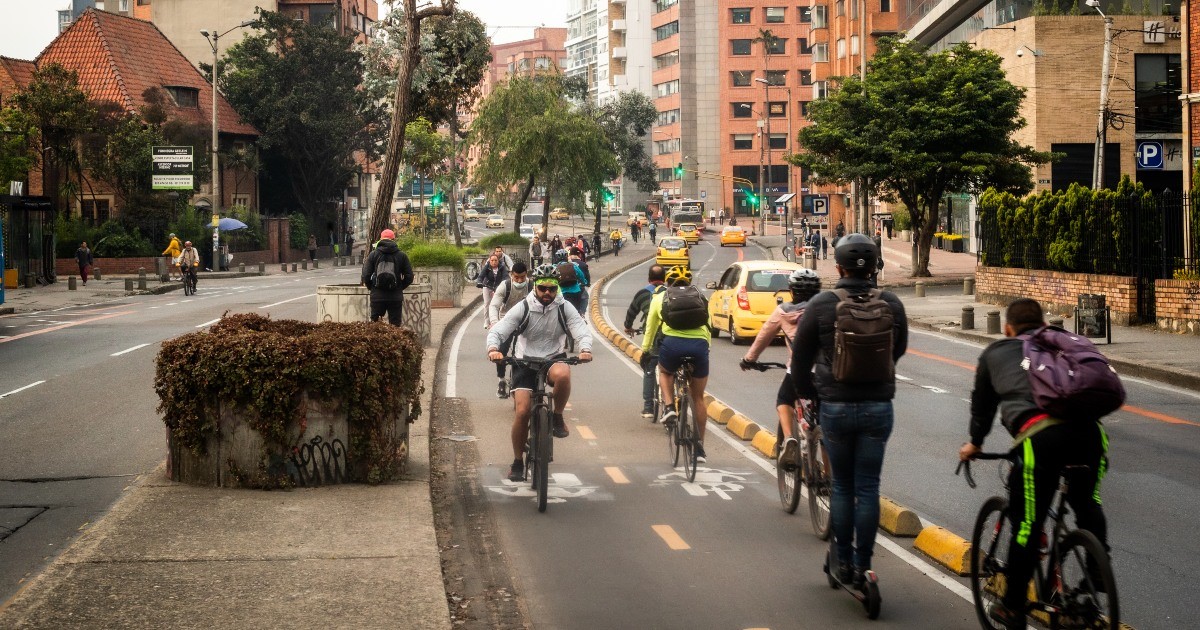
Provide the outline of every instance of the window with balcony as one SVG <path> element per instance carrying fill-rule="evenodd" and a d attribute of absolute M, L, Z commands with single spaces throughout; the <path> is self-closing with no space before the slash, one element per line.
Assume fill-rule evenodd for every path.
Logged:
<path fill-rule="evenodd" d="M 673 66 L 679 63 L 679 51 L 673 51 L 668 53 L 654 57 L 654 69 L 657 70 L 664 68 Z"/>
<path fill-rule="evenodd" d="M 764 9 L 765 15 L 765 23 L 783 23 L 785 20 L 785 7 L 767 7 Z"/>
<path fill-rule="evenodd" d="M 679 80 L 675 80 L 662 83 L 654 85 L 657 97 L 663 97 L 678 93 L 679 89 Z"/>
<path fill-rule="evenodd" d="M 679 25 L 678 21 L 674 21 L 654 29 L 655 37 L 655 41 L 661 41 L 679 33 Z"/>
<path fill-rule="evenodd" d="M 751 14 L 752 10 L 748 8 L 735 8 L 730 10 L 731 16 L 731 22 L 734 24 L 747 24 L 751 23 Z"/>
<path fill-rule="evenodd" d="M 679 0 L 657 0 L 655 3 L 656 13 L 663 11 L 677 4 Z"/>
<path fill-rule="evenodd" d="M 780 37 L 773 37 L 763 42 L 769 55 L 779 55 L 786 54 L 786 45 L 788 40 Z"/>
<path fill-rule="evenodd" d="M 665 126 L 673 124 L 679 121 L 680 115 L 680 109 L 673 109 L 664 111 L 658 113 L 656 120 L 656 126 Z"/>
<path fill-rule="evenodd" d="M 769 70 L 764 73 L 765 80 L 772 86 L 783 86 L 787 84 L 787 75 L 789 73 L 785 70 Z"/>
<path fill-rule="evenodd" d="M 847 49 L 846 44 L 846 40 L 843 38 L 839 38 L 836 42 L 836 55 L 838 59 L 845 58 Z"/>
<path fill-rule="evenodd" d="M 732 118 L 749 118 L 753 117 L 752 103 L 746 102 L 731 102 L 732 112 Z"/>
<path fill-rule="evenodd" d="M 732 52 L 733 55 L 745 56 L 751 54 L 752 44 L 752 39 L 735 39 L 731 40 Z"/>
<path fill-rule="evenodd" d="M 732 85 L 735 87 L 746 87 L 751 86 L 753 77 L 753 71 L 731 71 L 731 77 Z"/>
<path fill-rule="evenodd" d="M 827 12 L 827 7 L 823 5 L 812 6 L 812 15 L 811 24 L 814 29 L 828 27 Z"/>
<path fill-rule="evenodd" d="M 801 86 L 807 86 L 812 84 L 812 74 L 811 70 L 800 70 L 799 73 Z"/>
<path fill-rule="evenodd" d="M 773 150 L 783 150 L 787 149 L 787 134 L 785 133 L 778 134 L 772 133 L 769 137 L 769 148 Z"/>
<path fill-rule="evenodd" d="M 812 53 L 812 50 L 807 38 L 798 38 L 798 54 L 804 55 L 808 55 Z"/>
<path fill-rule="evenodd" d="M 733 150 L 749 150 L 753 148 L 753 134 L 733 134 Z"/>
<path fill-rule="evenodd" d="M 812 45 L 812 58 L 814 62 L 829 62 L 828 53 L 828 43 L 824 42 L 818 43 Z"/>
<path fill-rule="evenodd" d="M 812 7 L 807 6 L 798 7 L 799 19 L 799 23 L 811 23 L 811 17 Z"/>

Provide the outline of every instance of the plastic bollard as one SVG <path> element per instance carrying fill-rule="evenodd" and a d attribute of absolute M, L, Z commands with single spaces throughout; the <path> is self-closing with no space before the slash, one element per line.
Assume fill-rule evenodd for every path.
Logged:
<path fill-rule="evenodd" d="M 963 285 L 963 295 L 973 295 L 975 291 L 975 282 L 974 278 L 964 278 Z"/>
<path fill-rule="evenodd" d="M 1000 311 L 996 310 L 992 310 L 987 313 L 987 334 L 1001 334 L 1000 317 Z"/>
<path fill-rule="evenodd" d="M 143 291 L 147 290 L 147 276 L 146 271 L 144 267 L 140 267 L 138 274 L 138 289 Z"/>
<path fill-rule="evenodd" d="M 239 266 L 239 271 L 240 273 L 244 273 L 245 271 L 245 265 L 244 263 L 240 263 Z"/>
<path fill-rule="evenodd" d="M 94 280 L 99 281 L 102 279 L 101 273 L 101 269 L 98 267 L 93 267 L 92 271 Z"/>
<path fill-rule="evenodd" d="M 1064 320 L 1061 318 L 1050 318 L 1048 321 L 1049 325 L 1057 327 L 1062 328 L 1064 324 Z"/>
<path fill-rule="evenodd" d="M 73 291 L 77 290 L 77 280 L 76 276 L 71 275 L 68 279 L 68 290 Z"/>
<path fill-rule="evenodd" d="M 133 278 L 126 278 L 124 283 L 125 285 L 125 291 L 134 291 L 134 282 Z"/>
<path fill-rule="evenodd" d="M 974 330 L 974 310 L 973 306 L 962 306 L 961 325 L 961 330 Z"/>
<path fill-rule="evenodd" d="M 914 286 L 915 297 L 926 297 L 925 282 L 917 282 Z"/>

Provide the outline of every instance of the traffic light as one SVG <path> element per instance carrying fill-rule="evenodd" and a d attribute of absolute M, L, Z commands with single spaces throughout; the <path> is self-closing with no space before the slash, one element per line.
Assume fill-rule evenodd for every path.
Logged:
<path fill-rule="evenodd" d="M 430 201 L 431 205 L 435 206 L 440 206 L 444 201 L 444 192 L 435 190 L 434 194 L 431 196 Z"/>
<path fill-rule="evenodd" d="M 684 170 L 683 163 L 679 162 L 675 169 L 675 179 L 682 179 L 684 174 Z"/>
<path fill-rule="evenodd" d="M 754 192 L 750 190 L 746 190 L 747 201 L 751 207 L 757 208 L 759 204 L 759 198 Z"/>
<path fill-rule="evenodd" d="M 613 201 L 615 197 L 615 195 L 612 190 L 605 188 L 602 193 L 602 198 L 605 203 L 609 203 Z"/>

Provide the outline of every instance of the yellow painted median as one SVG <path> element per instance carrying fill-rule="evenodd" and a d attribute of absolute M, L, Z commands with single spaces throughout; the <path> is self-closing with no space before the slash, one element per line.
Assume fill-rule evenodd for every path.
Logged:
<path fill-rule="evenodd" d="M 931 526 L 922 529 L 914 542 L 914 546 L 942 566 L 959 575 L 968 575 L 970 543 L 946 529 L 938 526 Z"/>

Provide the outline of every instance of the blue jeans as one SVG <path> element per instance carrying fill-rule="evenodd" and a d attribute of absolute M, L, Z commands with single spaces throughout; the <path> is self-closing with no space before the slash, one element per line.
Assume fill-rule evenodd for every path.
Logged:
<path fill-rule="evenodd" d="M 886 444 L 893 427 L 894 415 L 892 401 L 848 402 L 821 401 L 820 406 L 820 421 L 832 471 L 831 526 L 838 551 L 837 563 L 851 563 L 862 569 L 870 569 L 879 518 L 879 485 Z"/>

